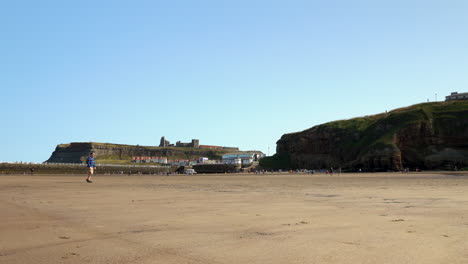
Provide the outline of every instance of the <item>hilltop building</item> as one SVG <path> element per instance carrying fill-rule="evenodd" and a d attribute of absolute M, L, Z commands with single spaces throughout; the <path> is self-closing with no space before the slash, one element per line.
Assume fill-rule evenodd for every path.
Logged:
<path fill-rule="evenodd" d="M 161 136 L 160 145 L 158 146 L 163 147 L 167 147 L 171 145 L 169 141 L 165 140 L 165 139 L 164 135 L 162 138 Z"/>
<path fill-rule="evenodd" d="M 175 147 L 180 147 L 195 148 L 199 148 L 199 140 L 197 139 L 192 139 L 192 141 L 188 143 L 184 143 L 180 141 L 177 141 L 175 145 Z M 170 144 L 170 141 L 164 139 L 166 138 L 163 136 L 161 138 L 159 147 L 173 147 L 174 145 L 175 144 Z"/>
<path fill-rule="evenodd" d="M 176 143 L 176 147 L 182 147 L 195 148 L 199 148 L 200 144 L 199 146 L 199 140 L 197 139 L 192 139 L 192 142 L 190 143 L 184 143 L 180 141 L 177 141 Z"/>
<path fill-rule="evenodd" d="M 459 100 L 468 100 L 468 93 L 463 93 L 453 92 L 448 96 L 446 96 L 446 101 Z"/>
<path fill-rule="evenodd" d="M 181 142 L 182 141 L 177 141 L 175 145 L 170 143 L 168 140 L 166 140 L 164 136 L 161 138 L 159 147 L 174 147 L 195 148 L 214 149 L 219 149 L 234 150 L 238 151 L 240 149 L 236 147 L 225 147 L 221 146 L 205 145 L 200 145 L 199 139 L 192 139 L 192 141 L 187 143 Z"/>

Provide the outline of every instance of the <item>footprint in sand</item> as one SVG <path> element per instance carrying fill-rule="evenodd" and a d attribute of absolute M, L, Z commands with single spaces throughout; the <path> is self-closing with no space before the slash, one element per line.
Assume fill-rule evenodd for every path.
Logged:
<path fill-rule="evenodd" d="M 69 253 L 64 256 L 62 256 L 62 259 L 68 259 L 75 256 L 79 256 L 79 254 L 72 252 L 73 253 Z"/>
<path fill-rule="evenodd" d="M 298 225 L 309 224 L 309 222 L 303 221 L 293 224 L 296 225 L 297 226 Z M 292 224 L 288 224 L 290 223 L 286 224 L 282 224 L 282 225 L 287 226 L 291 226 Z"/>

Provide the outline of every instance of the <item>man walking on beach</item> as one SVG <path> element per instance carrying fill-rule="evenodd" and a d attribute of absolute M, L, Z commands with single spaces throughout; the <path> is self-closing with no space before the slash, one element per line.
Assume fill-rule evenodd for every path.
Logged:
<path fill-rule="evenodd" d="M 94 152 L 91 152 L 89 156 L 86 161 L 87 166 L 88 170 L 88 175 L 86 181 L 86 182 L 91 183 L 93 182 L 90 180 L 92 175 L 93 175 L 96 169 L 94 156 L 95 156 Z"/>

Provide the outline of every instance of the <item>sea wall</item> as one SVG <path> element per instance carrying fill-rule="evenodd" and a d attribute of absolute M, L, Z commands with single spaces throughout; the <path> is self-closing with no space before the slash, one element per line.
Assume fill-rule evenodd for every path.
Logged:
<path fill-rule="evenodd" d="M 34 169 L 33 174 L 50 174 L 73 175 L 80 174 L 87 175 L 87 169 L 85 165 L 81 164 L 39 164 L 17 163 L 0 163 L 0 174 L 32 174 L 31 169 Z M 170 173 L 174 172 L 176 168 L 165 166 L 129 166 L 107 165 L 99 165 L 96 171 L 97 175 L 102 174 L 122 174 L 126 175 L 139 174 L 153 174 Z"/>

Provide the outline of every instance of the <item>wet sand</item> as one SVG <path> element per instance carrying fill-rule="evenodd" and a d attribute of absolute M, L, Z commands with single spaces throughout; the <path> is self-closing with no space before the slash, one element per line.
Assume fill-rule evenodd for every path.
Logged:
<path fill-rule="evenodd" d="M 431 173 L 425 174 L 380 173 L 376 174 L 308 175 L 302 174 L 163 176 L 96 176 L 93 184 L 86 184 L 84 176 L 0 176 L 0 263 L 197 263 L 439 263 L 468 263 L 468 175 L 461 173 L 455 175 Z"/>

